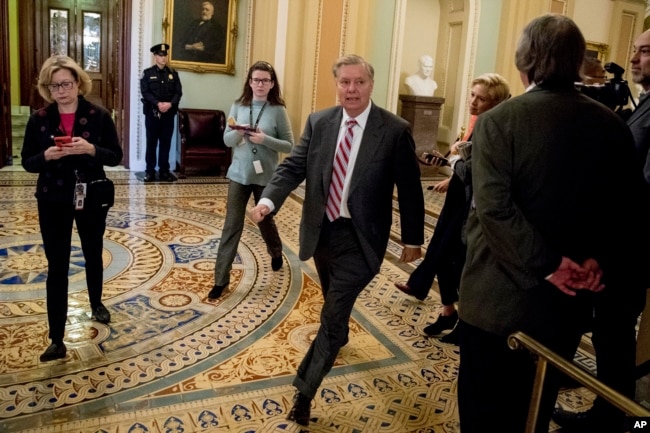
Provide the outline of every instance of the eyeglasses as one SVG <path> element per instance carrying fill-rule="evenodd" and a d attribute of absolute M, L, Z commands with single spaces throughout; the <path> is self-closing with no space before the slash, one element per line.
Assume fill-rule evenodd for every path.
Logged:
<path fill-rule="evenodd" d="M 257 85 L 262 84 L 266 86 L 267 85 L 273 81 L 273 80 L 266 78 L 262 79 L 258 78 L 252 78 L 251 81 L 254 85 Z"/>
<path fill-rule="evenodd" d="M 64 90 L 71 90 L 75 82 L 73 81 L 65 81 L 58 84 L 51 84 L 47 85 L 48 89 L 53 93 L 58 91 L 60 88 Z"/>

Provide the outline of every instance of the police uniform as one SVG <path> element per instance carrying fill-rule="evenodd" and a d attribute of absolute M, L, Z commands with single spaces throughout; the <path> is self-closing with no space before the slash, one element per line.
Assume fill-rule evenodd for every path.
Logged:
<path fill-rule="evenodd" d="M 140 82 L 146 131 L 146 168 L 145 181 L 155 181 L 156 164 L 158 167 L 160 180 L 172 181 L 176 179 L 170 174 L 169 155 L 174 127 L 174 120 L 182 94 L 182 87 L 177 71 L 165 65 L 162 69 L 156 64 L 144 70 Z M 169 44 L 156 44 L 149 50 L 153 53 L 159 55 L 167 55 Z M 171 102 L 172 106 L 169 110 L 163 113 L 158 110 L 158 102 Z"/>

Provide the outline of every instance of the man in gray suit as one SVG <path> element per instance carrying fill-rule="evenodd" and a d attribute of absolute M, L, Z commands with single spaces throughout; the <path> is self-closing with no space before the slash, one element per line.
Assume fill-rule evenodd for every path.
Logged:
<path fill-rule="evenodd" d="M 338 59 L 333 68 L 338 99 L 341 105 L 311 114 L 307 120 L 300 142 L 277 169 L 257 205 L 250 212 L 250 216 L 256 223 L 272 212 L 277 212 L 289 194 L 305 180 L 306 189 L 300 228 L 300 259 L 305 260 L 313 257 L 321 284 L 324 298 L 319 329 L 316 337 L 299 367 L 293 383 L 297 390 L 288 419 L 305 426 L 309 423 L 311 401 L 323 379 L 331 369 L 339 350 L 348 340 L 348 322 L 357 296 L 379 271 L 387 246 L 392 218 L 393 191 L 396 185 L 401 224 L 401 236 L 404 247 L 400 260 L 408 263 L 421 257 L 420 245 L 424 242 L 424 202 L 415 147 L 408 122 L 377 106 L 370 99 L 374 83 L 374 68 L 358 55 L 348 55 Z M 338 151 L 343 148 L 346 134 L 351 147 L 342 157 Z M 342 175 L 334 156 L 348 167 Z"/>
<path fill-rule="evenodd" d="M 535 374 L 535 361 L 525 350 L 513 351 L 507 345 L 508 336 L 515 331 L 523 331 L 561 356 L 572 359 L 585 327 L 591 324 L 593 296 L 604 290 L 620 290 L 621 296 L 642 284 L 645 255 L 636 252 L 646 250 L 645 238 L 637 235 L 647 222 L 639 207 L 646 187 L 639 169 L 635 170 L 634 142 L 631 133 L 621 118 L 610 109 L 582 94 L 575 88 L 585 52 L 585 39 L 571 18 L 559 15 L 545 15 L 532 20 L 524 29 L 514 59 L 527 92 L 501 104 L 480 116 L 474 129 L 472 163 L 474 202 L 467 223 L 468 254 L 460 285 L 460 360 L 458 390 L 460 426 L 463 433 L 483 432 L 488 425 L 498 425 L 501 431 L 524 432 Z M 547 432 L 558 389 L 558 373 L 548 371 L 535 432 Z M 615 182 L 608 176 L 615 156 L 617 168 Z"/>

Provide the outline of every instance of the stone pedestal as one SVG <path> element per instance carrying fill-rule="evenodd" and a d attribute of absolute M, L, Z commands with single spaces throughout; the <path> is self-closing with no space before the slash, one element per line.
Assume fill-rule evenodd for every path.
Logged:
<path fill-rule="evenodd" d="M 437 138 L 441 107 L 446 99 L 439 97 L 431 97 L 400 94 L 399 98 L 401 102 L 401 117 L 410 122 L 412 126 L 413 135 L 416 146 L 416 153 L 418 156 L 425 152 L 430 152 L 437 149 Z M 431 167 L 420 165 L 422 176 L 427 177 L 435 176 L 438 171 L 437 167 Z"/>

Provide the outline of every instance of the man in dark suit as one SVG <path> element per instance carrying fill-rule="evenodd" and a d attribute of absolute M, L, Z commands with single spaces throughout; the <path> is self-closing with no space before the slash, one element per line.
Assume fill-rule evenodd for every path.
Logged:
<path fill-rule="evenodd" d="M 214 16 L 215 9 L 213 3 L 209 1 L 203 1 L 201 11 L 200 18 L 192 22 L 182 38 L 182 45 L 178 51 L 178 56 L 173 57 L 175 60 L 199 62 L 212 63 L 220 64 L 225 63 L 225 35 L 221 26 L 216 20 Z"/>
<path fill-rule="evenodd" d="M 594 318 L 591 338 L 595 349 L 597 368 L 597 376 L 602 382 L 634 400 L 636 388 L 636 324 L 645 304 L 647 285 L 635 285 L 622 296 L 620 290 L 606 290 L 594 297 Z M 553 418 L 556 423 L 572 431 L 586 433 L 600 430 L 614 433 L 622 430 L 624 423 L 624 413 L 610 404 L 603 397 L 598 397 L 591 408 L 582 412 L 572 412 L 559 408 L 554 411 Z M 639 104 L 626 122 L 634 138 L 636 153 L 636 164 L 625 169 L 642 171 L 644 164 L 646 181 L 650 183 L 650 163 L 648 157 L 650 146 L 650 102 L 648 102 L 648 93 L 644 93 L 640 98 Z M 631 71 L 632 80 L 646 91 L 650 90 L 650 31 L 646 31 L 637 38 L 634 44 L 634 52 L 631 58 Z M 648 197 L 638 197 L 638 200 L 648 200 Z"/>
<path fill-rule="evenodd" d="M 521 330 L 561 356 L 572 360 L 585 327 L 591 323 L 593 296 L 604 290 L 617 290 L 623 296 L 640 285 L 646 254 L 637 253 L 646 249 L 645 238 L 635 235 L 647 224 L 639 197 L 643 197 L 646 186 L 639 170 L 617 170 L 615 183 L 608 175 L 615 154 L 616 166 L 635 167 L 634 142 L 631 133 L 621 118 L 610 109 L 580 93 L 573 84 L 578 81 L 586 44 L 581 32 L 570 18 L 559 15 L 545 15 L 532 20 L 524 30 L 515 55 L 515 62 L 526 90 L 524 94 L 503 103 L 479 117 L 473 135 L 472 166 L 474 200 L 467 224 L 468 253 L 460 287 L 460 360 L 458 390 L 460 426 L 463 433 L 484 432 L 487 425 L 498 425 L 501 431 L 525 432 L 536 367 L 534 359 L 524 350 L 513 351 L 507 346 L 508 335 Z M 548 432 L 550 416 L 557 396 L 558 374 L 552 369 L 547 374 L 535 432 Z"/>
<path fill-rule="evenodd" d="M 305 260 L 313 257 L 321 284 L 324 298 L 320 327 L 316 337 L 299 367 L 293 383 L 298 391 L 288 418 L 302 425 L 308 425 L 311 401 L 323 379 L 331 369 L 339 350 L 348 340 L 348 321 L 357 296 L 379 271 L 387 246 L 391 226 L 393 193 L 396 185 L 401 223 L 401 236 L 404 247 L 400 260 L 408 263 L 421 257 L 420 245 L 424 242 L 424 202 L 415 147 L 408 122 L 373 104 L 370 98 L 374 83 L 374 68 L 360 56 L 350 55 L 339 58 L 333 67 L 338 99 L 342 105 L 311 114 L 306 123 L 300 142 L 277 169 L 257 205 L 250 212 L 251 219 L 258 222 L 271 212 L 276 212 L 290 193 L 305 180 L 306 189 L 300 228 L 300 259 Z M 339 151 L 345 147 L 343 137 L 349 138 L 352 147 L 341 156 Z M 347 168 L 341 176 L 340 160 L 346 161 Z"/>
<path fill-rule="evenodd" d="M 644 163 L 644 173 L 646 181 L 650 184 L 650 103 L 648 101 L 650 94 L 650 29 L 640 35 L 636 40 L 634 46 L 634 53 L 631 59 L 631 66 L 630 71 L 633 82 L 640 85 L 643 89 L 643 94 L 640 96 L 638 105 L 628 120 L 627 123 L 631 130 L 635 140 L 637 153 Z"/>

